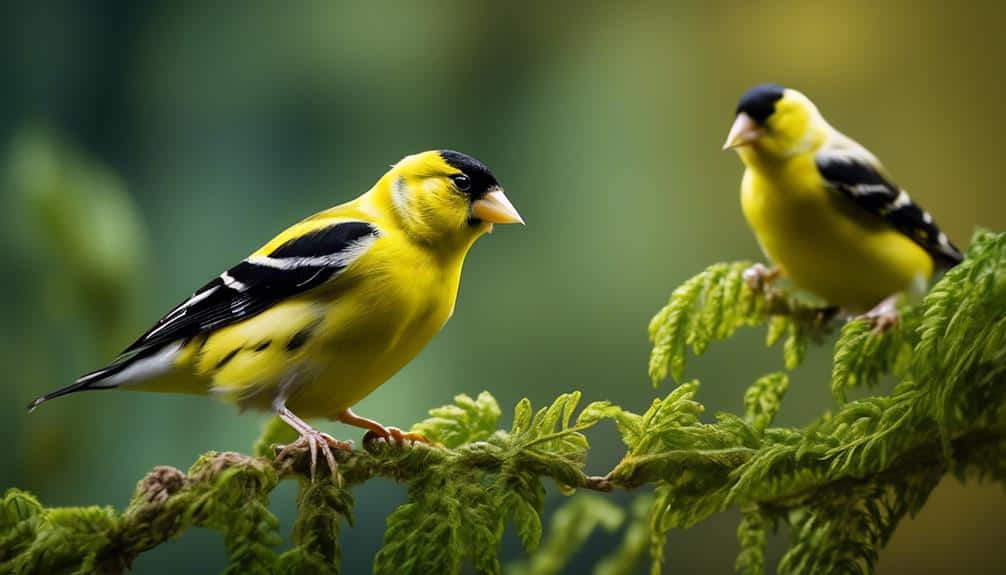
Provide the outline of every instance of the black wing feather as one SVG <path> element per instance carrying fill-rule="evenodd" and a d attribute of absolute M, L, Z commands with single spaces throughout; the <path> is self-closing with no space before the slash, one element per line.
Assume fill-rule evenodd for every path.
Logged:
<path fill-rule="evenodd" d="M 929 253 L 937 263 L 949 268 L 961 262 L 963 258 L 960 252 L 934 222 L 930 215 L 911 200 L 907 193 L 892 182 L 876 168 L 860 158 L 842 153 L 820 153 L 816 159 L 817 169 L 831 187 L 863 209 L 882 218 Z"/>
<path fill-rule="evenodd" d="M 124 351 L 121 357 L 130 359 L 146 350 L 158 348 L 167 343 L 196 336 L 237 322 L 258 314 L 279 301 L 322 284 L 344 269 L 350 263 L 336 257 L 362 240 L 379 235 L 379 230 L 367 222 L 343 222 L 304 235 L 284 243 L 269 254 L 266 263 L 252 259 L 244 260 L 199 289 L 187 300 L 174 308 Z"/>

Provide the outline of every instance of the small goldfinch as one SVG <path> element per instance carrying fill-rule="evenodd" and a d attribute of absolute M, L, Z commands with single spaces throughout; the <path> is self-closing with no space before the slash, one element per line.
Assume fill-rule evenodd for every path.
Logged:
<path fill-rule="evenodd" d="M 464 258 L 473 243 L 496 224 L 524 223 L 485 164 L 455 151 L 430 151 L 406 157 L 391 168 L 369 191 L 352 201 L 313 215 L 287 229 L 241 262 L 212 280 L 168 313 L 106 368 L 82 376 L 74 384 L 40 397 L 29 406 L 32 410 L 44 401 L 79 391 L 111 388 L 209 394 L 247 408 L 273 411 L 301 435 L 281 456 L 296 447 L 310 447 L 312 475 L 318 448 L 335 469 L 331 448 L 352 449 L 352 445 L 315 430 L 302 419 L 324 417 L 357 426 L 388 440 L 424 439 L 356 415 L 349 409 L 407 364 L 445 324 L 453 312 Z"/>
<path fill-rule="evenodd" d="M 757 284 L 781 274 L 790 277 L 794 284 L 848 311 L 863 312 L 883 326 L 897 319 L 895 304 L 897 294 L 921 292 L 936 268 L 953 266 L 963 259 L 959 251 L 933 221 L 931 215 L 914 203 L 906 192 L 895 185 L 880 162 L 870 151 L 831 127 L 808 98 L 795 90 L 765 83 L 748 91 L 740 100 L 724 149 L 735 149 L 746 167 L 741 186 L 742 209 L 767 257 L 778 267 L 772 271 L 760 265 L 751 269 L 747 279 Z"/>

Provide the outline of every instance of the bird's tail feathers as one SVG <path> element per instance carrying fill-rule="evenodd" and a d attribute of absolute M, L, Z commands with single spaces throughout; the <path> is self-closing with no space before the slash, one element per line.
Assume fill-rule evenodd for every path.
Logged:
<path fill-rule="evenodd" d="M 81 391 L 100 389 L 110 389 L 125 385 L 140 384 L 161 377 L 172 369 L 174 360 L 181 347 L 181 342 L 153 348 L 142 348 L 121 356 L 110 365 L 104 368 L 87 374 L 77 379 L 73 384 L 41 396 L 27 406 L 31 412 L 46 401 Z"/>
<path fill-rule="evenodd" d="M 46 401 L 77 392 L 95 389 L 111 389 L 117 387 L 118 383 L 110 380 L 110 377 L 126 368 L 130 362 L 123 361 L 85 375 L 79 378 L 72 384 L 41 396 L 30 403 L 27 407 L 30 412 L 34 411 L 37 407 Z"/>

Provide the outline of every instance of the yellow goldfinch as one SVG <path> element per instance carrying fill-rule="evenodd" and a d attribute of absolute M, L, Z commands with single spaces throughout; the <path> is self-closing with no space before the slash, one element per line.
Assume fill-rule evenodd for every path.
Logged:
<path fill-rule="evenodd" d="M 928 214 L 891 180 L 883 166 L 872 153 L 828 124 L 816 107 L 802 92 L 765 83 L 750 90 L 741 98 L 724 149 L 735 148 L 746 167 L 741 188 L 742 209 L 767 257 L 778 267 L 772 271 L 757 265 L 748 277 L 757 283 L 780 273 L 791 278 L 795 285 L 849 311 L 871 311 L 867 314 L 882 324 L 896 320 L 895 299 L 899 293 L 922 291 L 936 267 L 951 267 L 962 260 L 961 254 Z"/>
<path fill-rule="evenodd" d="M 355 415 L 350 408 L 407 364 L 446 323 L 454 308 L 464 258 L 474 241 L 498 223 L 524 223 L 492 174 L 480 161 L 454 151 L 430 151 L 406 157 L 396 164 L 368 192 L 354 200 L 316 214 L 288 228 L 240 263 L 213 279 L 161 319 L 107 367 L 81 377 L 74 384 L 36 399 L 29 407 L 33 409 L 46 400 L 78 391 L 113 388 L 210 394 L 247 408 L 272 410 L 301 435 L 296 445 L 311 448 L 313 472 L 318 447 L 335 469 L 330 448 L 351 449 L 351 444 L 317 431 L 300 418 L 323 417 L 358 426 L 390 440 L 424 439 Z"/>

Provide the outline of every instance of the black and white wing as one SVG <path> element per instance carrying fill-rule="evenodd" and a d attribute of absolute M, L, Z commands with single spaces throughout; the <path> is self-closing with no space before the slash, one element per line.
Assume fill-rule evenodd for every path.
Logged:
<path fill-rule="evenodd" d="M 193 295 L 170 311 L 142 336 L 124 350 L 112 364 L 103 369 L 84 375 L 72 385 L 42 397 L 33 404 L 86 388 L 113 387 L 129 377 L 130 370 L 148 372 L 166 367 L 180 343 L 254 316 L 282 300 L 320 285 L 336 276 L 365 252 L 380 235 L 378 228 L 364 221 L 344 221 L 297 236 L 264 255 L 254 255 L 245 259 L 199 289 Z"/>
<path fill-rule="evenodd" d="M 929 253 L 938 264 L 944 267 L 951 267 L 961 262 L 963 258 L 960 252 L 934 222 L 930 214 L 914 203 L 906 191 L 900 188 L 888 179 L 876 158 L 867 150 L 854 142 L 843 137 L 836 144 L 822 149 L 815 158 L 818 171 L 831 188 L 867 211 L 882 218 Z"/>
<path fill-rule="evenodd" d="M 281 300 L 320 285 L 335 276 L 366 251 L 380 233 L 376 227 L 366 222 L 348 220 L 301 235 L 284 243 L 266 255 L 251 256 L 231 268 L 198 290 L 189 298 L 171 310 L 146 333 L 124 351 L 123 356 L 218 329 L 258 314 Z"/>

